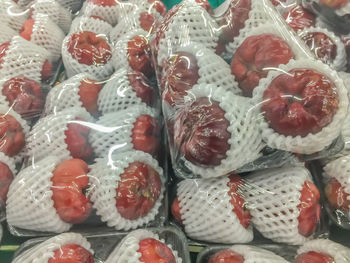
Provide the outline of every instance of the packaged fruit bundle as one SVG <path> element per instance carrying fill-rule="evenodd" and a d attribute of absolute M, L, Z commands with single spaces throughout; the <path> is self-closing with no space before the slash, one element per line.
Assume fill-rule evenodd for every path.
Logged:
<path fill-rule="evenodd" d="M 307 169 L 301 166 L 275 168 L 252 173 L 243 177 L 233 174 L 219 178 L 205 179 L 187 179 L 177 183 L 176 196 L 171 207 L 172 214 L 176 222 L 182 226 L 187 236 L 196 242 L 217 243 L 226 244 L 249 243 L 253 241 L 261 240 L 261 236 L 274 242 L 292 245 L 301 245 L 307 241 L 319 236 L 327 234 L 325 220 L 321 213 L 320 194 L 318 189 L 313 182 L 311 175 Z M 260 234 L 253 230 L 254 227 Z"/>
<path fill-rule="evenodd" d="M 171 263 L 190 263 L 189 253 L 187 249 L 187 242 L 185 236 L 177 229 L 173 227 L 167 227 L 163 228 L 157 228 L 141 229 L 128 233 L 113 233 L 101 235 L 88 235 L 84 236 L 74 233 L 65 233 L 51 238 L 45 239 L 41 238 L 29 240 L 22 245 L 16 253 L 13 263 L 30 263 L 34 262 L 51 263 L 58 262 L 103 263 L 109 263 L 124 262 L 137 263 L 141 262 L 148 263 L 158 262 Z"/>

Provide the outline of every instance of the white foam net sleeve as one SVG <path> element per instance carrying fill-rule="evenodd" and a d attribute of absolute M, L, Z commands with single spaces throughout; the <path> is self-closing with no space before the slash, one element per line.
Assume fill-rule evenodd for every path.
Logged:
<path fill-rule="evenodd" d="M 138 251 L 140 247 L 139 246 L 140 241 L 149 238 L 156 239 L 156 240 L 165 244 L 170 248 L 174 256 L 177 263 L 182 263 L 182 259 L 178 256 L 178 252 L 172 248 L 171 244 L 167 244 L 164 240 L 160 239 L 158 235 L 148 230 L 140 229 L 131 232 L 124 238 L 112 252 L 107 259 L 105 263 L 137 263 L 142 262 L 138 259 L 143 255 Z"/>
<path fill-rule="evenodd" d="M 81 108 L 69 108 L 56 114 L 52 114 L 40 119 L 33 127 L 28 136 L 26 150 L 26 155 L 35 162 L 44 158 L 50 155 L 56 156 L 61 161 L 72 158 L 65 142 L 66 137 L 64 132 L 68 130 L 68 123 L 75 123 L 90 127 L 92 118 L 86 110 Z M 76 117 L 81 119 L 84 121 L 75 121 Z"/>
<path fill-rule="evenodd" d="M 265 237 L 279 243 L 285 243 L 293 245 L 299 245 L 305 242 L 307 238 L 299 234 L 298 227 L 298 218 L 300 213 L 298 207 L 300 203 L 301 192 L 305 181 L 312 181 L 310 173 L 306 168 L 300 167 L 289 167 L 268 170 L 254 173 L 246 178 L 244 190 L 244 195 L 248 205 L 248 208 L 251 214 L 254 227 Z"/>
<path fill-rule="evenodd" d="M 254 246 L 244 245 L 234 245 L 229 249 L 235 252 L 236 252 L 244 257 L 244 263 L 289 263 L 285 259 L 268 250 L 260 248 Z"/>
<path fill-rule="evenodd" d="M 36 16 L 38 14 L 44 14 L 48 15 L 51 20 L 62 29 L 64 33 L 68 33 L 72 22 L 72 15 L 68 10 L 63 7 L 57 2 L 54 0 L 35 0 L 31 6 L 32 12 L 32 16 Z"/>
<path fill-rule="evenodd" d="M 66 9 L 74 13 L 79 10 L 81 9 L 82 4 L 82 0 L 56 0 L 58 3 Z"/>
<path fill-rule="evenodd" d="M 177 189 L 177 196 L 179 201 L 181 217 L 186 234 L 193 239 L 210 242 L 230 244 L 235 243 L 247 243 L 253 240 L 253 234 L 252 227 L 244 228 L 241 224 L 236 214 L 232 211 L 234 208 L 230 201 L 230 197 L 228 193 L 230 189 L 227 185 L 229 181 L 229 177 L 223 177 L 212 179 L 189 179 L 179 182 Z"/>
<path fill-rule="evenodd" d="M 0 74 L 1 79 L 15 77 L 19 75 L 22 75 L 39 83 L 41 82 L 41 74 L 42 68 L 46 60 L 50 58 L 49 52 L 43 48 L 36 45 L 26 40 L 19 36 L 12 37 L 12 39 L 3 59 L 3 61 L 1 65 Z"/>
<path fill-rule="evenodd" d="M 113 6 L 103 6 L 97 5 L 93 3 L 90 1 L 86 1 L 82 7 L 82 11 L 83 15 L 88 16 L 96 16 L 100 17 L 105 20 L 110 24 L 113 26 L 118 22 L 118 4 Z"/>
<path fill-rule="evenodd" d="M 11 40 L 14 36 L 18 35 L 18 32 L 17 32 L 8 26 L 8 25 L 1 23 L 0 26 L 0 33 L 1 31 L 0 39 L 0 43 L 3 43 L 11 41 Z"/>
<path fill-rule="evenodd" d="M 101 116 L 92 129 L 89 135 L 89 142 L 93 149 L 96 156 L 100 157 L 104 157 L 113 153 L 118 153 L 128 151 L 133 149 L 132 138 L 132 131 L 135 123 L 138 117 L 144 114 L 155 118 L 157 117 L 155 112 L 152 108 L 141 106 L 135 106 L 127 109 L 123 111 L 113 113 L 109 113 Z"/>
<path fill-rule="evenodd" d="M 106 64 L 100 65 L 87 65 L 79 63 L 76 59 L 74 59 L 70 53 L 69 53 L 67 45 L 72 35 L 70 34 L 65 37 L 65 38 L 62 45 L 62 57 L 63 61 L 68 77 L 71 77 L 80 73 L 87 73 L 94 77 L 95 79 L 99 80 L 103 80 L 109 77 L 113 72 L 114 71 L 113 66 L 112 59 L 109 59 Z M 105 39 L 111 48 L 111 52 L 113 47 L 109 44 L 107 39 Z"/>
<path fill-rule="evenodd" d="M 80 234 L 76 233 L 65 233 L 52 237 L 41 243 L 25 251 L 16 257 L 11 263 L 47 263 L 49 259 L 53 258 L 56 250 L 59 250 L 62 246 L 71 244 L 75 244 L 80 246 L 87 250 L 91 253 L 94 254 L 93 250 L 91 248 L 91 244 L 87 240 L 87 239 Z"/>
<path fill-rule="evenodd" d="M 159 41 L 157 58 L 158 64 L 161 66 L 166 59 L 171 55 L 171 51 L 187 44 L 189 40 L 201 44 L 210 50 L 215 51 L 219 35 L 218 25 L 213 18 L 209 15 L 205 9 L 201 7 L 194 1 L 184 1 L 173 16 L 170 19 L 170 21 L 167 27 L 161 26 L 157 28 L 157 34 L 160 29 L 164 33 L 164 37 L 161 37 Z"/>
<path fill-rule="evenodd" d="M 237 96 L 219 87 L 212 85 L 196 85 L 188 92 L 188 96 L 185 97 L 185 102 L 193 102 L 197 99 L 203 97 L 207 97 L 214 101 L 218 102 L 220 107 L 226 112 L 225 117 L 229 124 L 228 131 L 231 135 L 231 138 L 227 141 L 230 147 L 226 154 L 226 158 L 222 160 L 219 165 L 212 167 L 199 166 L 185 160 L 185 166 L 190 169 L 193 173 L 201 176 L 204 178 L 218 177 L 234 171 L 242 166 L 259 158 L 264 145 L 262 142 L 258 127 L 256 118 L 250 109 L 252 107 L 251 100 L 248 98 Z"/>
<path fill-rule="evenodd" d="M 139 151 L 130 151 L 117 155 L 108 155 L 108 158 L 97 159 L 95 164 L 90 166 L 90 171 L 88 175 L 93 186 L 91 193 L 91 199 L 93 206 L 103 222 L 106 222 L 109 227 L 112 227 L 118 230 L 123 230 L 127 231 L 144 225 L 154 220 L 159 211 L 164 195 L 165 188 L 164 184 L 165 180 L 163 175 L 163 171 L 156 160 L 149 154 Z M 116 205 L 116 195 L 121 176 L 126 168 L 133 162 L 141 162 L 150 166 L 158 173 L 163 185 L 158 199 L 147 215 L 138 218 L 134 220 L 123 218 L 121 214 L 118 211 Z"/>
<path fill-rule="evenodd" d="M 68 108 L 80 108 L 84 109 L 83 105 L 80 99 L 79 91 L 80 91 L 79 87 L 83 80 L 92 79 L 89 75 L 85 73 L 81 73 L 51 88 L 46 98 L 46 101 L 43 113 L 45 114 L 43 115 L 56 114 L 59 112 Z"/>
<path fill-rule="evenodd" d="M 32 32 L 30 41 L 37 45 L 42 47 L 46 49 L 50 54 L 50 61 L 58 61 L 61 56 L 61 48 L 63 40 L 65 36 L 64 32 L 52 21 L 50 19 L 48 15 L 39 14 L 33 17 L 35 21 Z"/>
<path fill-rule="evenodd" d="M 108 23 L 97 18 L 91 17 L 82 16 L 80 17 L 76 17 L 72 22 L 72 24 L 69 32 L 72 34 L 77 32 L 86 31 L 95 32 L 93 33 L 99 34 L 108 35 L 111 30 L 112 30 L 112 26 Z"/>
<path fill-rule="evenodd" d="M 0 10 L 0 24 L 6 25 L 8 26 L 17 32 L 20 30 L 23 24 L 27 19 L 28 15 L 28 12 L 20 8 L 14 1 L 10 0 L 3 0 L 1 1 Z"/>
<path fill-rule="evenodd" d="M 253 94 L 253 101 L 256 106 L 255 109 L 258 115 L 263 115 L 261 108 L 263 100 L 263 93 L 269 86 L 273 79 L 280 75 L 293 69 L 311 69 L 324 75 L 330 79 L 335 85 L 339 101 L 338 109 L 334 116 L 332 121 L 319 132 L 312 134 L 311 133 L 304 137 L 298 136 L 286 136 L 279 134 L 269 127 L 269 124 L 264 117 L 259 118 L 260 120 L 260 131 L 263 139 L 269 147 L 301 154 L 309 154 L 321 151 L 328 146 L 340 135 L 344 120 L 348 110 L 348 106 L 349 102 L 346 89 L 343 81 L 334 70 L 333 70 L 327 65 L 321 62 L 308 59 L 301 59 L 297 60 L 292 60 L 286 65 L 280 65 L 278 70 L 271 70 L 266 78 L 260 80 L 259 86 L 254 89 Z"/>
<path fill-rule="evenodd" d="M 61 220 L 54 206 L 54 202 L 52 199 L 52 193 L 51 189 L 52 183 L 51 179 L 54 168 L 59 163 L 59 159 L 52 155 L 40 161 L 36 162 L 20 171 L 11 184 L 9 190 L 6 204 L 7 220 L 9 224 L 23 229 L 47 232 L 52 232 L 59 233 L 64 232 L 70 229 L 71 225 Z"/>
<path fill-rule="evenodd" d="M 320 253 L 324 253 L 330 255 L 334 259 L 336 263 L 346 263 L 350 262 L 350 249 L 340 244 L 339 244 L 327 239 L 316 239 L 307 242 L 301 247 L 298 250 L 298 255 L 306 253 L 312 251 Z"/>
<path fill-rule="evenodd" d="M 136 10 L 143 10 L 150 14 L 154 15 L 157 20 L 161 20 L 163 17 L 156 9 L 157 2 L 160 2 L 158 1 L 154 1 L 150 3 L 148 0 L 139 1 L 137 0 L 131 0 L 127 2 L 123 2 L 119 3 L 119 8 L 120 12 L 117 14 L 120 22 L 123 18 L 131 13 Z"/>
<path fill-rule="evenodd" d="M 8 166 L 8 167 L 12 173 L 14 177 L 16 175 L 17 171 L 15 163 L 15 160 L 12 158 L 5 155 L 4 153 L 0 152 L 0 162 Z"/>

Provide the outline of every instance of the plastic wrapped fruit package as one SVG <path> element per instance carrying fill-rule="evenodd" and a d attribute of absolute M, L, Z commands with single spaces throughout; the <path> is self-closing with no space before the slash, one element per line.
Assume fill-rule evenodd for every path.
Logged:
<path fill-rule="evenodd" d="M 62 49 L 62 57 L 67 76 L 70 77 L 80 73 L 87 73 L 98 80 L 103 80 L 109 77 L 113 73 L 112 56 L 112 47 L 110 44 L 106 35 L 100 34 L 100 32 L 83 31 L 79 31 L 67 35 L 63 42 Z"/>
<path fill-rule="evenodd" d="M 298 1 L 295 1 L 295 3 L 293 3 L 285 8 L 279 10 L 281 14 L 286 22 L 290 27 L 292 29 L 296 32 L 310 27 L 315 26 L 316 20 L 316 16 L 311 12 L 303 7 Z"/>
<path fill-rule="evenodd" d="M 71 262 L 94 263 L 94 252 L 91 248 L 91 245 L 87 239 L 81 235 L 76 233 L 65 233 L 50 238 L 39 243 L 35 243 L 35 246 L 29 248 L 22 253 L 15 257 L 12 263 L 31 263 L 35 262 L 48 263 L 52 263 L 66 261 Z"/>
<path fill-rule="evenodd" d="M 118 9 L 119 1 L 113 0 L 89 0 L 84 3 L 84 4 L 81 10 L 82 14 L 85 16 L 89 17 L 94 16 L 102 18 L 104 20 L 113 26 L 118 22 Z"/>
<path fill-rule="evenodd" d="M 79 16 L 74 19 L 71 26 L 69 31 L 71 35 L 72 34 L 82 31 L 87 31 L 94 32 L 98 34 L 108 35 L 111 30 L 112 30 L 112 26 L 110 24 L 99 17 L 95 17 Z"/>
<path fill-rule="evenodd" d="M 350 261 L 350 249 L 342 245 L 326 239 L 316 239 L 307 242 L 302 246 L 298 250 L 298 254 L 294 262 L 297 263 L 318 262 L 327 263 L 345 263 Z"/>
<path fill-rule="evenodd" d="M 81 223 L 87 219 L 91 211 L 91 202 L 85 194 L 85 190 L 89 184 L 89 178 L 87 174 L 89 170 L 88 166 L 82 159 L 69 159 L 62 161 L 52 155 L 47 155 L 49 156 L 21 170 L 15 178 L 10 186 L 8 193 L 6 206 L 7 218 L 9 225 L 27 230 L 32 230 L 42 232 L 51 232 L 60 233 L 69 230 L 73 224 Z"/>
<path fill-rule="evenodd" d="M 28 17 L 28 12 L 19 7 L 15 2 L 16 1 L 8 0 L 3 0 L 2 2 L 1 0 L 0 13 L 0 21 L 2 25 L 6 25 L 11 28 L 17 32 L 19 31 L 22 25 L 26 20 Z"/>
<path fill-rule="evenodd" d="M 157 161 L 149 154 L 139 151 L 131 151 L 120 154 L 111 154 L 104 158 L 97 159 L 91 167 L 89 175 L 94 185 L 91 195 L 93 206 L 96 210 L 96 214 L 100 216 L 102 221 L 107 223 L 108 227 L 113 227 L 118 230 L 126 230 L 134 229 L 148 224 L 154 220 L 159 212 L 164 197 L 165 185 L 166 180 L 163 174 L 163 170 L 159 166 Z"/>

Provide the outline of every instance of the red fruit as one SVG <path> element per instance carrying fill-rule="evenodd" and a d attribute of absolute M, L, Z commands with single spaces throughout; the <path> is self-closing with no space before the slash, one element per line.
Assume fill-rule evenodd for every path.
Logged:
<path fill-rule="evenodd" d="M 335 43 L 325 34 L 321 32 L 308 32 L 308 33 L 302 36 L 302 38 L 306 44 L 307 44 L 311 51 L 313 51 L 316 57 L 320 59 L 325 63 L 329 63 L 333 61 L 335 58 L 337 54 L 337 48 Z"/>
<path fill-rule="evenodd" d="M 217 102 L 204 97 L 198 99 L 187 107 L 183 107 L 179 112 L 175 118 L 174 133 L 174 142 L 177 148 L 186 159 L 196 165 L 211 166 L 215 166 L 220 164 L 222 160 L 226 158 L 226 153 L 230 148 L 228 141 L 231 135 L 227 130 L 229 126 L 229 122 L 225 117 L 225 111 L 220 107 L 218 102 Z"/>
<path fill-rule="evenodd" d="M 162 16 L 164 16 L 166 13 L 166 7 L 163 3 L 162 1 L 156 0 L 148 0 L 148 3 L 152 4 L 152 8 L 153 8 Z"/>
<path fill-rule="evenodd" d="M 11 171 L 7 165 L 5 163 L 1 162 L 0 163 L 0 206 L 5 205 L 7 197 L 8 190 L 11 183 L 13 179 L 13 175 Z"/>
<path fill-rule="evenodd" d="M 91 210 L 91 204 L 88 198 L 83 194 L 83 190 L 88 187 L 89 180 L 87 174 L 89 169 L 86 163 L 79 159 L 70 159 L 58 164 L 53 172 L 53 177 L 51 178 L 52 184 L 51 189 L 53 193 L 52 198 L 54 202 L 54 206 L 58 214 L 63 221 L 74 224 L 80 223 L 86 220 L 90 214 Z"/>
<path fill-rule="evenodd" d="M 21 151 L 25 144 L 25 138 L 23 130 L 21 125 L 20 124 L 15 118 L 8 114 L 0 114 L 0 151 L 7 155 L 11 157 L 16 155 L 17 154 Z"/>
<path fill-rule="evenodd" d="M 43 93 L 41 88 L 39 84 L 33 80 L 21 76 L 21 77 L 12 78 L 3 84 L 2 93 L 15 111 L 25 117 L 28 116 L 28 117 L 37 116 L 41 111 L 43 107 Z"/>
<path fill-rule="evenodd" d="M 157 155 L 160 143 L 160 127 L 158 121 L 154 118 L 148 115 L 140 115 L 137 119 L 132 130 L 132 141 L 135 150 L 139 150 L 148 153 L 152 155 Z"/>
<path fill-rule="evenodd" d="M 325 193 L 330 204 L 334 209 L 338 209 L 345 212 L 349 212 L 350 210 L 350 199 L 349 197 L 350 195 L 346 193 L 344 188 L 339 182 L 339 181 L 334 178 L 332 178 L 325 188 Z"/>
<path fill-rule="evenodd" d="M 220 251 L 211 256 L 208 262 L 209 263 L 244 263 L 244 257 L 241 255 L 231 250 L 223 250 L 221 251 Z"/>
<path fill-rule="evenodd" d="M 171 212 L 176 221 L 181 224 L 183 223 L 183 221 L 181 217 L 181 213 L 180 202 L 177 196 L 176 198 L 173 202 L 171 208 Z"/>
<path fill-rule="evenodd" d="M 96 81 L 91 79 L 86 79 L 81 81 L 81 83 L 79 87 L 79 91 L 78 93 L 80 97 L 80 101 L 82 102 L 83 107 L 85 107 L 88 112 L 95 116 L 98 114 L 98 109 L 97 102 L 99 93 L 103 86 Z"/>
<path fill-rule="evenodd" d="M 323 253 L 311 251 L 310 252 L 304 253 L 299 255 L 296 259 L 295 263 L 336 263 L 334 259 L 330 256 L 324 253 Z"/>
<path fill-rule="evenodd" d="M 76 33 L 72 35 L 67 45 L 69 53 L 71 54 L 73 58 L 77 60 L 79 63 L 89 65 L 102 65 L 107 63 L 111 58 L 112 54 L 111 49 L 109 45 L 106 40 L 101 37 L 97 36 L 94 32 L 84 31 L 82 32 Z"/>
<path fill-rule="evenodd" d="M 67 125 L 69 127 L 68 128 L 65 132 L 66 139 L 65 140 L 66 145 L 67 143 L 67 148 L 70 152 L 73 158 L 77 158 L 85 160 L 89 160 L 93 155 L 93 152 L 91 147 L 88 141 L 88 137 L 90 130 L 90 128 L 81 123 L 78 122 L 83 120 L 78 118 L 73 121 Z"/>
<path fill-rule="evenodd" d="M 176 260 L 174 255 L 171 249 L 165 244 L 155 239 L 151 238 L 146 238 L 148 239 L 144 239 L 139 242 L 139 247 L 138 252 L 141 253 L 141 257 L 138 259 L 142 262 L 147 263 L 176 263 Z"/>
<path fill-rule="evenodd" d="M 6 54 L 7 49 L 8 50 L 10 43 L 11 42 L 6 42 L 0 45 L 0 69 L 2 68 L 3 58 Z"/>
<path fill-rule="evenodd" d="M 250 212 L 244 207 L 246 206 L 245 202 L 243 198 L 239 193 L 239 189 L 243 182 L 239 176 L 235 174 L 229 176 L 230 181 L 227 184 L 230 190 L 229 190 L 228 194 L 230 197 L 230 202 L 234 208 L 232 211 L 235 213 L 243 227 L 246 228 L 250 225 L 250 221 L 251 217 Z"/>
<path fill-rule="evenodd" d="M 159 174 L 150 166 L 141 162 L 133 162 L 126 168 L 120 178 L 116 192 L 116 206 L 119 213 L 124 219 L 134 220 L 147 215 L 154 206 L 160 195 L 162 185 Z"/>
<path fill-rule="evenodd" d="M 265 118 L 269 123 L 270 127 L 278 133 L 288 136 L 300 136 L 304 137 L 310 133 L 314 134 L 320 131 L 332 121 L 332 119 L 338 108 L 338 97 L 336 89 L 332 81 L 327 77 L 311 69 L 294 69 L 285 74 L 282 74 L 276 77 L 265 91 L 263 95 L 263 104 L 261 108 L 265 114 Z"/>
<path fill-rule="evenodd" d="M 43 65 L 41 73 L 41 76 L 42 80 L 46 80 L 50 78 L 52 71 L 52 64 L 47 60 L 46 60 Z"/>
<path fill-rule="evenodd" d="M 141 36 L 134 36 L 128 43 L 127 49 L 128 61 L 130 66 L 133 70 L 141 72 L 147 76 L 150 77 L 154 73 L 153 66 L 151 60 L 151 52 L 150 47 L 148 41 L 145 37 Z"/>
<path fill-rule="evenodd" d="M 129 82 L 132 87 L 133 91 L 136 93 L 137 97 L 141 98 L 141 100 L 145 103 L 150 106 L 153 105 L 153 102 L 155 98 L 155 92 L 153 88 L 151 86 L 148 79 L 140 72 L 136 71 L 132 71 L 127 74 Z"/>
<path fill-rule="evenodd" d="M 171 57 L 165 62 L 164 68 L 164 72 L 161 82 L 162 91 L 164 100 L 168 102 L 172 107 L 179 103 L 182 98 L 187 94 L 187 90 L 191 89 L 198 81 L 199 77 L 199 69 L 196 57 L 188 52 L 178 52 L 177 54 Z"/>
<path fill-rule="evenodd" d="M 288 44 L 280 38 L 271 34 L 260 34 L 262 35 L 253 36 L 246 38 L 246 39 L 237 50 L 233 57 L 231 64 L 231 73 L 234 75 L 245 95 L 251 97 L 254 88 L 258 86 L 260 79 L 266 77 L 268 73 L 268 68 L 275 68 L 282 64 L 287 64 L 294 56 L 294 55 Z"/>
<path fill-rule="evenodd" d="M 29 18 L 22 26 L 22 27 L 20 31 L 20 36 L 29 41 L 31 40 L 31 35 L 33 31 L 34 23 L 35 25 L 35 20 L 31 18 Z"/>
<path fill-rule="evenodd" d="M 321 207 L 319 203 L 320 194 L 316 186 L 310 181 L 306 181 L 303 186 L 301 191 L 300 204 L 298 205 L 299 215 L 298 220 L 299 224 L 298 229 L 300 234 L 306 237 L 311 236 L 315 231 L 317 226 L 320 219 Z"/>
<path fill-rule="evenodd" d="M 141 28 L 147 32 L 148 32 L 152 33 L 154 30 L 156 26 L 156 20 L 155 16 L 147 12 L 141 12 L 140 15 L 139 19 Z"/>
<path fill-rule="evenodd" d="M 114 0 L 89 0 L 89 4 L 90 3 L 101 6 L 105 7 L 108 6 L 116 6 L 117 4 L 118 3 Z"/>
<path fill-rule="evenodd" d="M 350 1 L 348 0 L 319 0 L 319 2 L 328 7 L 331 8 L 335 9 L 340 8 L 347 4 Z"/>
<path fill-rule="evenodd" d="M 82 247 L 76 244 L 68 244 L 61 246 L 59 249 L 55 250 L 53 257 L 48 260 L 48 263 L 94 263 L 94 257 L 89 251 Z"/>
<path fill-rule="evenodd" d="M 292 8 L 287 12 L 283 15 L 283 16 L 285 20 L 294 31 L 302 30 L 302 29 L 310 27 L 315 25 L 315 16 L 311 13 L 299 5 L 296 5 L 296 6 Z"/>

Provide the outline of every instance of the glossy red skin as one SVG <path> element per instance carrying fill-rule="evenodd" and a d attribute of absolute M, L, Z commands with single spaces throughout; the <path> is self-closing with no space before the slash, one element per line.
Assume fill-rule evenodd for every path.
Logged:
<path fill-rule="evenodd" d="M 8 50 L 10 43 L 11 42 L 6 42 L 0 45 L 0 69 L 2 68 L 3 58 L 6 54 L 7 49 Z"/>
<path fill-rule="evenodd" d="M 174 106 L 182 102 L 183 97 L 187 95 L 187 91 L 193 87 L 198 81 L 200 77 L 199 74 L 199 68 L 196 57 L 190 53 L 186 52 L 179 52 L 168 59 L 164 65 L 164 72 L 163 76 L 161 80 L 161 86 L 163 95 L 163 99 L 171 106 Z"/>
<path fill-rule="evenodd" d="M 8 114 L 7 115 L 1 114 L 0 115 L 0 151 L 4 153 L 6 155 L 12 157 L 16 155 L 21 151 L 25 144 L 25 136 L 22 127 L 18 121 L 12 116 Z"/>
<path fill-rule="evenodd" d="M 52 64 L 47 60 L 46 60 L 43 65 L 41 73 L 41 76 L 42 80 L 47 80 L 51 77 L 52 69 Z"/>
<path fill-rule="evenodd" d="M 231 71 L 243 92 L 245 96 L 251 97 L 254 88 L 258 86 L 260 79 L 266 77 L 268 73 L 267 67 L 275 68 L 282 64 L 286 64 L 295 56 L 287 43 L 277 36 L 270 34 L 260 34 L 262 35 L 252 36 L 245 39 L 245 40 L 237 50 L 231 62 Z"/>
<path fill-rule="evenodd" d="M 183 223 L 183 221 L 181 217 L 181 211 L 180 202 L 178 198 L 179 197 L 176 197 L 171 206 L 171 212 L 176 221 L 181 224 Z"/>
<path fill-rule="evenodd" d="M 67 143 L 67 148 L 70 152 L 72 157 L 82 159 L 87 161 L 93 157 L 93 151 L 88 141 L 88 136 L 90 132 L 90 128 L 84 125 L 79 123 L 72 122 L 67 125 L 68 129 L 65 132 L 66 139 L 65 140 L 66 145 Z M 82 121 L 81 119 L 77 118 L 76 121 Z"/>
<path fill-rule="evenodd" d="M 311 251 L 306 253 L 301 254 L 296 258 L 295 263 L 336 263 L 334 259 L 330 256 L 324 253 L 323 253 Z"/>
<path fill-rule="evenodd" d="M 245 201 L 242 196 L 238 193 L 240 187 L 243 183 L 243 182 L 239 176 L 235 174 L 229 176 L 230 181 L 227 184 L 230 190 L 229 189 L 228 194 L 230 197 L 230 202 L 234 208 L 231 210 L 235 213 L 243 227 L 246 228 L 250 225 L 251 216 L 249 211 L 245 208 L 246 204 Z"/>
<path fill-rule="evenodd" d="M 340 8 L 347 4 L 350 1 L 348 0 L 319 0 L 320 3 L 330 8 L 331 8 L 335 9 Z"/>
<path fill-rule="evenodd" d="M 291 28 L 295 31 L 302 30 L 304 29 L 315 25 L 315 16 L 311 13 L 298 4 L 283 15 L 284 18 Z"/>
<path fill-rule="evenodd" d="M 166 12 L 167 12 L 166 7 L 163 3 L 162 1 L 156 0 L 148 0 L 148 3 L 152 4 L 152 8 L 154 8 L 161 16 L 165 16 Z"/>
<path fill-rule="evenodd" d="M 54 206 L 60 218 L 67 223 L 77 224 L 86 220 L 90 214 L 91 210 L 91 204 L 88 198 L 83 194 L 83 190 L 88 187 L 89 181 L 87 174 L 89 170 L 87 164 L 83 160 L 77 159 L 69 159 L 56 166 L 51 179 L 52 183 L 51 189 L 53 194 L 52 199 L 54 202 Z"/>
<path fill-rule="evenodd" d="M 174 142 L 176 147 L 185 158 L 192 163 L 196 165 L 206 166 L 210 167 L 219 165 L 222 160 L 226 158 L 226 153 L 230 148 L 228 141 L 231 135 L 227 130 L 229 126 L 229 122 L 225 117 L 225 111 L 220 107 L 218 102 L 214 101 L 210 101 L 207 97 L 198 98 L 198 99 L 190 105 L 181 109 L 175 118 L 174 133 Z"/>
<path fill-rule="evenodd" d="M 152 33 L 157 25 L 157 21 L 154 15 L 147 12 L 141 12 L 140 15 L 139 20 L 141 28 L 147 32 Z"/>
<path fill-rule="evenodd" d="M 160 145 L 160 126 L 157 120 L 149 115 L 144 115 L 139 116 L 134 124 L 132 131 L 132 141 L 135 150 L 139 150 L 150 154 L 155 156 L 158 152 Z"/>
<path fill-rule="evenodd" d="M 299 224 L 298 227 L 299 233 L 305 237 L 311 236 L 315 231 L 317 227 L 318 223 L 320 219 L 321 209 L 319 202 L 320 198 L 320 194 L 316 186 L 310 181 L 306 181 L 303 186 L 301 192 L 300 203 L 298 206 L 299 213 L 298 220 Z"/>
<path fill-rule="evenodd" d="M 128 61 L 130 66 L 133 70 L 141 72 L 146 75 L 146 76 L 151 77 L 154 73 L 153 65 L 151 59 L 151 51 L 150 46 L 147 39 L 140 35 L 134 37 L 128 42 L 127 51 Z"/>
<path fill-rule="evenodd" d="M 331 63 L 335 58 L 337 54 L 337 48 L 335 43 L 325 34 L 321 32 L 309 32 L 303 36 L 301 37 L 304 41 L 313 52 L 317 58 L 321 59 L 324 63 Z"/>
<path fill-rule="evenodd" d="M 24 117 L 30 117 L 37 116 L 41 111 L 43 107 L 43 93 L 40 85 L 35 81 L 22 76 L 18 77 L 12 78 L 4 83 L 2 89 L 2 93 L 15 111 L 22 115 Z"/>
<path fill-rule="evenodd" d="M 103 86 L 96 81 L 91 79 L 85 79 L 87 80 L 82 80 L 80 85 L 79 87 L 79 91 L 78 93 L 80 97 L 80 101 L 82 102 L 83 107 L 85 107 L 87 111 L 93 115 L 93 116 L 97 116 L 98 114 L 98 107 L 97 102 L 99 93 Z"/>
<path fill-rule="evenodd" d="M 116 206 L 119 213 L 124 219 L 134 220 L 147 215 L 154 206 L 160 195 L 162 184 L 159 174 L 150 166 L 141 162 L 133 162 L 125 169 L 123 174 L 120 177 L 116 191 Z"/>
<path fill-rule="evenodd" d="M 344 188 L 339 182 L 339 181 L 334 178 L 332 178 L 325 188 L 325 193 L 330 204 L 334 209 L 338 209 L 345 212 L 349 212 L 350 210 L 350 200 L 348 200 L 348 199 L 350 195 L 345 192 Z"/>
<path fill-rule="evenodd" d="M 209 263 L 244 263 L 244 257 L 241 255 L 231 250 L 223 250 L 221 251 L 220 251 L 211 256 L 208 262 Z"/>
<path fill-rule="evenodd" d="M 282 74 L 276 77 L 265 91 L 263 95 L 263 103 L 261 109 L 271 128 L 280 134 L 287 136 L 297 136 L 299 135 L 303 137 L 311 133 L 314 134 L 320 131 L 331 122 L 338 108 L 339 101 L 336 89 L 332 81 L 327 77 L 315 71 L 308 69 L 295 69 L 286 74 Z"/>
<path fill-rule="evenodd" d="M 106 40 L 101 37 L 97 36 L 95 33 L 87 31 L 77 33 L 73 34 L 67 44 L 68 51 L 72 56 L 76 60 L 81 64 L 90 65 L 102 65 L 107 63 L 111 58 L 112 54 L 111 49 L 109 45 Z"/>
<path fill-rule="evenodd" d="M 139 247 L 138 252 L 141 253 L 141 257 L 138 259 L 142 262 L 147 263 L 176 263 L 176 260 L 174 255 L 171 249 L 165 244 L 155 239 L 151 238 L 146 238 L 148 239 L 144 239 L 139 242 Z"/>
<path fill-rule="evenodd" d="M 94 4 L 97 5 L 106 7 L 107 6 L 116 6 L 117 4 L 118 3 L 114 0 L 89 0 L 89 2 Z"/>
<path fill-rule="evenodd" d="M 12 173 L 8 166 L 4 163 L 2 162 L 0 162 L 0 206 L 5 205 L 7 197 L 7 192 L 8 194 L 9 187 L 13 179 L 14 178 Z"/>
<path fill-rule="evenodd" d="M 136 94 L 142 101 L 143 102 L 150 106 L 152 106 L 155 100 L 155 92 L 145 75 L 140 72 L 136 71 L 132 71 L 127 74 L 129 82 L 132 87 L 133 90 Z"/>
<path fill-rule="evenodd" d="M 34 23 L 35 25 L 35 20 L 31 18 L 29 18 L 22 26 L 22 27 L 20 31 L 20 36 L 29 41 L 31 40 L 31 35 L 33 31 Z"/>
<path fill-rule="evenodd" d="M 54 251 L 54 256 L 48 260 L 48 263 L 94 263 L 94 257 L 89 251 L 82 247 L 76 244 L 67 244 L 62 246 L 58 249 Z"/>

